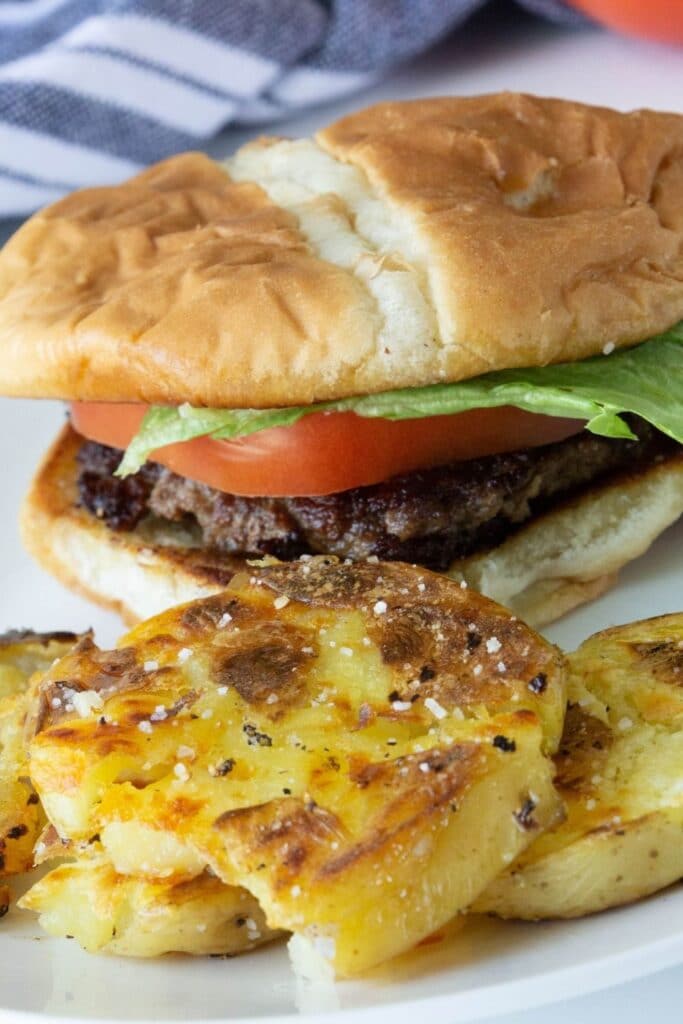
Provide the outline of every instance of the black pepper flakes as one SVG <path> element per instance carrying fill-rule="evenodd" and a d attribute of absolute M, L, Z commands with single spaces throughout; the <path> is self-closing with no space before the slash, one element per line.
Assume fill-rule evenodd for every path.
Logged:
<path fill-rule="evenodd" d="M 253 746 L 261 746 L 268 747 L 272 746 L 272 740 L 270 736 L 257 730 L 256 726 L 251 723 L 245 723 L 243 726 L 243 732 L 246 733 L 248 745 Z"/>
<path fill-rule="evenodd" d="M 529 795 L 523 802 L 519 810 L 514 813 L 514 818 L 521 829 L 525 831 L 529 831 L 539 826 L 533 817 L 533 812 L 536 807 L 536 801 Z"/>
<path fill-rule="evenodd" d="M 497 734 L 492 741 L 494 747 L 504 752 L 514 752 L 516 749 L 516 743 L 514 739 L 510 739 L 502 734 Z"/>
<path fill-rule="evenodd" d="M 39 803 L 39 798 L 37 793 L 33 792 L 29 796 L 27 800 L 27 806 L 35 805 Z"/>
<path fill-rule="evenodd" d="M 9 829 L 6 835 L 8 839 L 12 840 L 16 840 L 20 838 L 28 833 L 28 826 L 25 824 L 20 824 Z"/>
<path fill-rule="evenodd" d="M 419 675 L 419 682 L 424 683 L 429 681 L 436 677 L 436 673 L 435 669 L 428 665 L 424 665 L 421 669 Z"/>
<path fill-rule="evenodd" d="M 215 776 L 226 776 L 232 771 L 235 765 L 235 760 L 232 758 L 226 758 L 215 767 Z"/>
<path fill-rule="evenodd" d="M 8 912 L 9 910 L 9 903 L 3 903 L 1 904 L 0 905 L 0 918 L 4 917 Z"/>
<path fill-rule="evenodd" d="M 475 631 L 469 630 L 466 636 L 466 649 L 471 653 L 479 647 L 482 642 L 482 635 Z"/>
<path fill-rule="evenodd" d="M 541 671 L 528 682 L 528 689 L 535 694 L 541 694 L 547 689 L 547 675 Z"/>

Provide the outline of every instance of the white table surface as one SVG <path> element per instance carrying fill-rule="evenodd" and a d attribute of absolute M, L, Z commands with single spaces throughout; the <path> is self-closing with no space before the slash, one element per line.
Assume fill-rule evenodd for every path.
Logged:
<path fill-rule="evenodd" d="M 622 109 L 644 106 L 683 112 L 683 50 L 626 39 L 591 30 L 573 31 L 561 30 L 530 18 L 505 13 L 501 4 L 473 21 L 428 56 L 406 67 L 359 95 L 306 112 L 276 125 L 276 132 L 288 135 L 304 134 L 358 106 L 384 99 L 398 99 L 441 94 L 471 94 L 509 89 L 600 103 Z M 554 1005 L 496 1018 L 498 1024 L 543 1024 L 551 1017 L 554 1024 L 641 1024 L 644 1011 L 656 1018 L 659 1024 L 673 1024 L 682 1020 L 683 966 L 607 990 Z M 256 132 L 232 129 L 210 146 L 211 153 L 221 157 Z M 0 223 L 0 240 L 9 227 Z"/>

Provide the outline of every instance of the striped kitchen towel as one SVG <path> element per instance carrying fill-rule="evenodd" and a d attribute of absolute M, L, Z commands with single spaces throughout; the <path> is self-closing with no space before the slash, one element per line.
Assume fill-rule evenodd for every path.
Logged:
<path fill-rule="evenodd" d="M 454 29 L 486 0 L 0 0 L 0 216 L 20 216 L 76 187 L 118 181 L 153 161 L 180 150 L 200 147 L 229 124 L 274 121 L 300 107 L 336 98 L 367 85 L 394 65 L 425 50 Z M 576 19 L 561 0 L 520 0 L 527 8 L 562 21 Z"/>

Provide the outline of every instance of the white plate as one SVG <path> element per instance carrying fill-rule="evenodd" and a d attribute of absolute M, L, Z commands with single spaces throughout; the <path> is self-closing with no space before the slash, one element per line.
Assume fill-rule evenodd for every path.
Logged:
<path fill-rule="evenodd" d="M 343 1009 L 343 1024 L 383 1023 L 390 1015 L 393 1024 L 413 1024 L 428 1013 L 440 1024 L 451 1024 L 553 1002 L 637 977 L 683 961 L 683 891 L 679 888 L 632 907 L 578 922 L 535 926 L 478 921 L 442 947 L 427 949 L 362 982 L 345 983 L 304 999 L 313 1021 L 331 1020 L 326 1010 Z M 29 920 L 13 912 L 0 923 L 0 1022 L 48 1024 L 59 1021 L 200 1021 L 221 1020 L 282 1024 L 297 1012 L 297 995 L 283 948 L 271 948 L 231 961 L 168 958 L 156 963 L 86 956 L 72 943 L 44 938 Z M 507 87 L 629 108 L 637 105 L 681 109 L 683 66 L 679 49 L 646 45 L 599 34 L 560 33 L 544 25 L 524 22 L 520 30 L 511 24 L 494 39 L 490 34 L 468 31 L 362 96 L 362 102 L 455 92 L 478 93 Z M 21 550 L 15 526 L 16 510 L 29 478 L 61 415 L 54 406 L 0 401 L 0 558 L 4 570 L 0 600 L 0 627 L 27 624 L 40 628 L 95 626 L 100 643 L 113 642 L 118 628 L 116 620 L 77 600 L 32 566 Z M 547 633 L 568 648 L 601 627 L 683 607 L 682 523 L 660 540 L 648 554 L 624 573 L 617 590 L 573 615 Z M 294 117 L 277 129 L 292 136 L 308 132 L 357 104 L 353 99 Z M 221 138 L 210 148 L 220 156 L 240 138 L 232 131 L 229 142 Z M 678 1016 L 653 1003 L 652 1012 L 673 1022 Z"/>
<path fill-rule="evenodd" d="M 471 920 L 439 946 L 426 947 L 361 981 L 346 982 L 317 992 L 297 992 L 284 947 L 280 944 L 234 960 L 169 957 L 152 963 L 86 955 L 73 943 L 42 936 L 32 917 L 14 910 L 0 924 L 0 1020 L 4 1022 L 74 1020 L 159 1021 L 206 1021 L 283 1022 L 302 1010 L 320 1021 L 341 1010 L 353 1024 L 392 1018 L 392 1024 L 413 1023 L 420 1012 L 460 1021 L 512 1011 L 586 992 L 683 962 L 683 892 L 679 887 L 641 904 L 578 922 L 539 925 L 505 924 L 485 919 Z M 93 624 L 101 644 L 113 641 L 120 629 L 117 620 L 69 594 L 35 567 L 21 549 L 15 523 L 20 498 L 40 455 L 60 424 L 64 412 L 56 404 L 0 401 L 0 464 L 4 470 L 0 495 L 0 562 L 4 569 L 0 608 L 0 627 L 25 626 L 79 630 Z M 566 619 L 547 633 L 565 647 L 573 647 L 592 631 L 630 619 L 683 608 L 683 575 L 678 554 L 683 537 L 682 522 L 625 572 L 617 590 Z"/>

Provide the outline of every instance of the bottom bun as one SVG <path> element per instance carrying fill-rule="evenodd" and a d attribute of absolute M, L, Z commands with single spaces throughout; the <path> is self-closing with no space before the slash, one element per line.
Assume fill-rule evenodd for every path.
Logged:
<path fill-rule="evenodd" d="M 536 627 L 545 624 L 601 594 L 615 582 L 619 568 L 645 552 L 657 536 L 683 514 L 683 450 L 629 474 L 623 474 L 534 519 L 495 549 L 455 562 L 447 573 L 499 602 Z M 78 505 L 76 456 L 82 442 L 80 437 L 67 425 L 44 458 L 24 502 L 20 516 L 24 544 L 39 564 L 70 588 L 119 614 L 129 625 L 179 603 L 221 591 L 246 560 L 198 548 L 184 528 L 151 518 L 131 532 L 115 532 Z"/>
<path fill-rule="evenodd" d="M 25 547 L 41 566 L 74 591 L 102 606 L 118 613 L 127 625 L 132 625 L 177 604 L 213 594 L 225 588 L 234 574 L 246 565 L 246 560 L 193 547 L 185 531 L 161 520 L 144 523 L 131 532 L 115 531 L 79 505 L 77 481 L 79 469 L 76 457 L 83 441 L 67 424 L 46 454 L 24 500 L 20 515 L 21 534 Z"/>
<path fill-rule="evenodd" d="M 597 597 L 614 584 L 622 567 L 644 553 L 658 536 L 683 514 L 683 448 L 676 453 L 631 473 L 621 474 L 573 499 L 564 502 L 551 511 L 532 520 L 498 547 L 453 564 L 448 573 L 513 610 L 528 623 L 537 627 L 553 621 L 572 609 Z"/>

